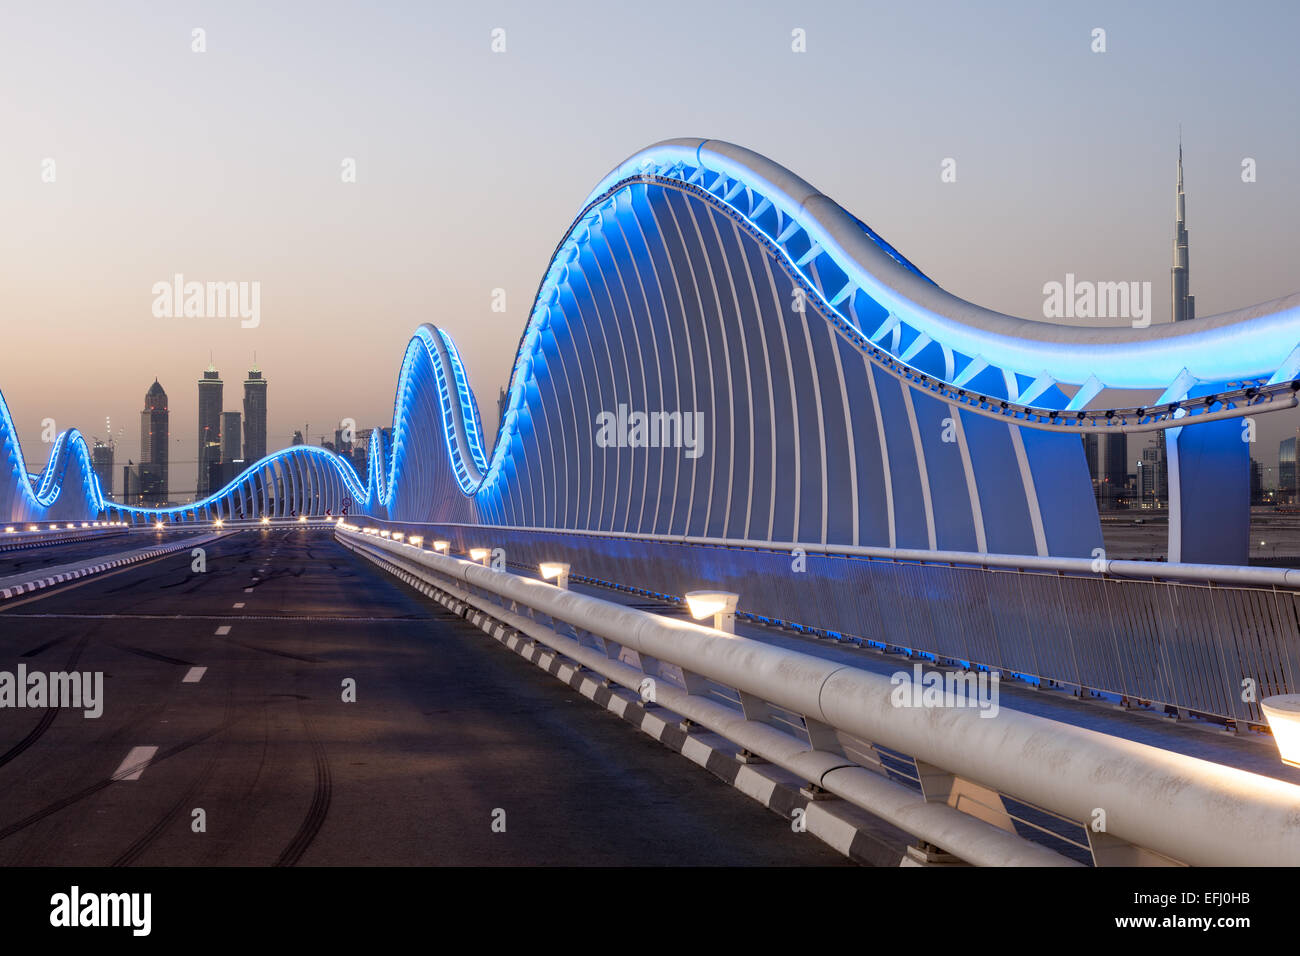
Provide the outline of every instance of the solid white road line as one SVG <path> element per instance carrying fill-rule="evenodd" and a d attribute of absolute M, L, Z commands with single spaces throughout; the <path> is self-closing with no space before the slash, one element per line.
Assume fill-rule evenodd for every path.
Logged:
<path fill-rule="evenodd" d="M 138 746 L 132 748 L 122 762 L 112 778 L 114 780 L 138 780 L 149 763 L 157 753 L 159 747 L 153 746 Z"/>
<path fill-rule="evenodd" d="M 182 683 L 199 683 L 208 668 L 204 666 L 195 666 L 190 668 L 182 679 Z"/>
<path fill-rule="evenodd" d="M 224 636 L 229 634 L 231 630 L 231 626 L 227 625 L 222 625 L 217 628 L 215 632 L 216 636 Z"/>

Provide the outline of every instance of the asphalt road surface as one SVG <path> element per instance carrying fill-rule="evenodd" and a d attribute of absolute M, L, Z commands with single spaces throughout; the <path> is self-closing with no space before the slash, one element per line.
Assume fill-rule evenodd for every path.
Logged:
<path fill-rule="evenodd" d="M 0 579 L 27 572 L 84 559 L 90 565 L 97 556 L 142 548 L 165 539 L 163 535 L 157 534 L 146 535 L 122 533 L 110 535 L 101 538 L 63 543 L 47 544 L 42 546 L 0 551 Z"/>
<path fill-rule="evenodd" d="M 206 572 L 194 573 L 189 550 L 6 603 L 0 611 L 0 671 L 104 671 L 104 714 L 89 720 L 78 710 L 0 709 L 0 865 L 834 865 L 846 862 L 838 854 L 551 678 L 467 624 L 340 547 L 327 531 L 276 528 L 236 532 L 206 547 Z M 356 702 L 343 701 L 346 679 L 355 680 Z"/>

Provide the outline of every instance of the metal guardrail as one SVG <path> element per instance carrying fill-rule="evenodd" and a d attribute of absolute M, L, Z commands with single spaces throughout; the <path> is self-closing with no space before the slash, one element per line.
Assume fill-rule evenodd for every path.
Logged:
<path fill-rule="evenodd" d="M 509 563 L 531 567 L 544 560 L 564 560 L 583 578 L 627 585 L 674 600 L 704 584 L 741 593 L 740 617 L 1021 675 L 1212 717 L 1232 727 L 1266 724 L 1257 702 L 1270 695 L 1300 692 L 1300 570 L 877 548 L 460 524 L 406 525 L 363 519 L 370 523 L 450 539 L 462 552 L 471 547 L 504 547 Z M 806 571 L 793 574 L 790 557 L 796 548 L 805 555 Z"/>
<path fill-rule="evenodd" d="M 0 525 L 0 552 L 107 538 L 125 534 L 128 530 L 126 526 L 104 522 L 47 522 L 38 524 L 18 522 Z"/>
<path fill-rule="evenodd" d="M 1300 786 L 1003 708 L 990 720 L 970 707 L 902 707 L 892 704 L 894 685 L 889 678 L 843 664 L 626 607 L 342 525 L 335 532 L 342 543 L 395 572 L 419 579 L 623 687 L 638 689 L 647 676 L 656 680 L 655 702 L 963 860 L 980 865 L 1061 865 L 1071 861 L 1041 843 L 1084 843 L 1098 865 L 1297 865 L 1300 861 Z"/>

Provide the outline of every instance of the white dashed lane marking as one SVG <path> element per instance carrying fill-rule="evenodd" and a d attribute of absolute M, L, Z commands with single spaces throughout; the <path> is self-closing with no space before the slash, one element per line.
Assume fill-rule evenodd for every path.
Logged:
<path fill-rule="evenodd" d="M 231 630 L 231 626 L 227 625 L 222 625 L 217 628 L 215 632 L 216 636 L 224 636 L 229 634 Z"/>
<path fill-rule="evenodd" d="M 236 609 L 241 609 L 245 607 L 245 602 L 237 602 L 232 606 Z"/>
<path fill-rule="evenodd" d="M 159 749 L 155 746 L 138 746 L 132 748 L 122 762 L 112 778 L 114 780 L 138 780 Z"/>
<path fill-rule="evenodd" d="M 182 683 L 199 683 L 208 668 L 204 666 L 195 666 L 190 668 L 182 679 Z"/>

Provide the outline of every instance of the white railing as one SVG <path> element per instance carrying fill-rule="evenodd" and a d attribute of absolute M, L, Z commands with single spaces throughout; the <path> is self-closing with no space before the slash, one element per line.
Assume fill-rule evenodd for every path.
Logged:
<path fill-rule="evenodd" d="M 1019 804 L 1078 824 L 1098 865 L 1300 865 L 1300 786 L 1004 708 L 990 719 L 971 707 L 898 707 L 892 702 L 895 685 L 883 675 L 557 588 L 550 585 L 342 525 L 336 532 L 341 542 L 396 570 L 404 571 L 607 679 L 636 691 L 648 676 L 656 681 L 656 703 L 967 862 L 982 865 L 1062 865 L 1072 861 L 1015 832 Z M 869 758 L 875 746 L 914 758 L 921 794 L 899 783 Z M 776 710 L 802 719 L 798 737 L 789 720 L 770 720 Z M 713 690 L 728 688 L 743 706 L 727 706 Z"/>
<path fill-rule="evenodd" d="M 70 543 L 125 534 L 129 530 L 123 523 L 93 522 L 46 521 L 38 523 L 28 522 L 16 522 L 0 523 L 0 551 L 62 543 Z"/>
<path fill-rule="evenodd" d="M 809 554 L 869 558 L 934 566 L 965 566 L 1014 571 L 1053 572 L 1129 579 L 1141 581 L 1162 580 L 1213 584 L 1223 586 L 1253 586 L 1300 590 L 1300 569 L 1181 563 L 1154 560 L 1112 559 L 1102 556 L 1086 558 L 900 548 L 716 537 L 452 522 L 400 522 L 360 517 L 355 520 L 405 528 L 456 529 L 489 536 L 494 532 L 620 540 L 670 545 L 689 545 L 790 553 L 796 550 Z"/>
<path fill-rule="evenodd" d="M 366 519 L 383 530 L 449 540 L 458 552 L 487 542 L 505 552 L 512 567 L 534 567 L 541 561 L 566 561 L 586 582 L 628 587 L 672 601 L 702 584 L 744 594 L 740 617 L 759 623 L 790 627 L 805 633 L 869 644 L 1069 687 L 1082 698 L 1095 691 L 1156 711 L 1205 718 L 1246 735 L 1267 723 L 1257 699 L 1300 691 L 1300 574 L 1298 570 L 894 549 L 474 525 L 397 523 Z M 794 573 L 794 554 L 805 556 L 804 573 Z M 1241 692 L 1247 677 L 1260 693 L 1252 697 Z"/>

